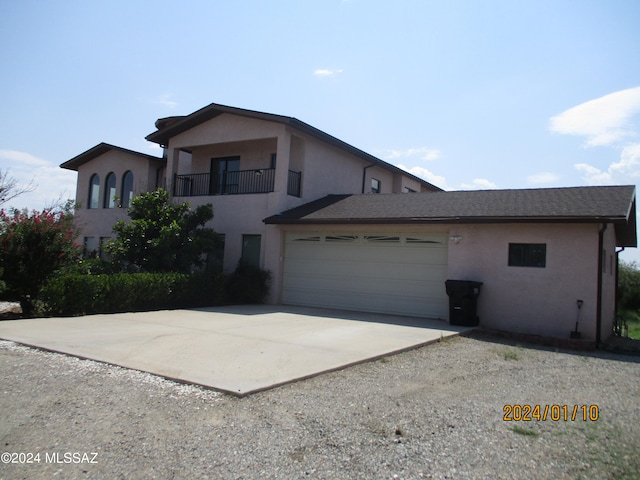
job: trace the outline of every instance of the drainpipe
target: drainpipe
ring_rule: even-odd
[[[618,312],[619,300],[619,254],[625,251],[625,247],[621,247],[621,249],[616,251],[615,279],[615,309],[614,313],[617,319]]]
[[[599,230],[598,245],[598,257],[597,266],[598,270],[597,283],[597,291],[596,334],[596,347],[600,346],[601,340],[602,309],[602,297],[603,269],[602,270],[603,262],[604,233],[608,226],[605,222]]]
[[[371,164],[366,166],[363,168],[362,187],[362,192],[363,194],[365,193],[365,189],[366,171],[367,169],[376,165],[376,163],[371,163]]]

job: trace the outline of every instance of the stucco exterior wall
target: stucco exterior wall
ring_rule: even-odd
[[[199,146],[218,143],[236,142],[266,138],[274,138],[280,135],[283,131],[285,127],[279,124],[262,120],[227,114],[222,114],[196,126],[171,138],[169,145],[172,148],[177,148]]]
[[[450,244],[449,255],[449,274],[451,279],[484,281],[478,301],[478,311],[481,327],[531,334],[568,338],[578,318],[577,300],[583,300],[579,321],[579,330],[585,339],[595,339],[596,333],[598,246],[598,226],[594,224],[507,224],[503,225],[460,225],[451,227],[450,236],[462,236],[458,244]],[[546,267],[513,267],[508,265],[508,243],[546,243]]]
[[[112,227],[118,221],[128,218],[126,208],[103,208],[105,189],[105,183],[107,175],[112,172],[116,175],[116,195],[122,199],[122,181],[124,174],[128,171],[133,172],[133,192],[135,197],[143,192],[155,189],[158,170],[162,164],[146,158],[117,150],[112,150],[82,165],[78,169],[76,200],[80,207],[76,211],[76,225],[81,231],[79,241],[84,237],[95,237],[96,239],[113,236]],[[100,193],[99,208],[92,209],[88,208],[89,200],[89,184],[93,174],[99,175],[100,183]]]

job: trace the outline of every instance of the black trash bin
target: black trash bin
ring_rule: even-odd
[[[450,318],[449,322],[451,325],[464,326],[479,326],[479,319],[477,315],[477,299],[479,295],[482,282],[461,280],[446,280],[445,284],[446,288],[446,292],[449,297],[449,308]]]

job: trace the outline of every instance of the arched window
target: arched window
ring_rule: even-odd
[[[122,205],[120,205],[124,208],[128,208],[131,206],[131,202],[133,198],[133,174],[131,171],[127,171],[124,175],[122,181]]]
[[[105,187],[104,208],[115,208],[116,186],[116,175],[112,172],[107,175],[105,183]]]
[[[89,191],[88,204],[88,208],[92,209],[99,208],[100,190],[100,182],[99,175],[93,174],[90,180]]]

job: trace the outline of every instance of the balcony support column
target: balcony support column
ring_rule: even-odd
[[[179,171],[179,167],[180,149],[167,147],[167,156],[166,179],[166,188],[169,193],[170,197],[173,197],[174,191],[174,185],[175,177]]]
[[[286,202],[287,198],[288,182],[291,148],[291,132],[285,127],[282,132],[278,137],[277,142],[277,151],[275,175],[274,186],[274,194],[270,195],[269,206],[269,213],[274,214],[286,210],[287,207]]]

